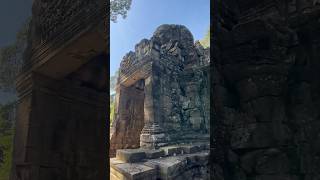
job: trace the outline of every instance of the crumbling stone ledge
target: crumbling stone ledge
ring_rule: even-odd
[[[184,180],[197,178],[204,179],[209,179],[208,159],[209,155],[209,144],[184,144],[179,145],[163,147],[157,150],[137,149],[125,149],[117,150],[117,154],[116,158],[110,158],[110,180],[116,180],[122,179],[131,180],[156,180],[154,179],[169,180],[184,179]]]

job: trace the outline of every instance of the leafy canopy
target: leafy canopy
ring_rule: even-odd
[[[5,47],[1,48],[0,49],[0,88],[6,89],[10,89],[14,88],[14,85],[15,79],[21,68],[23,63],[23,54],[27,44],[27,37],[29,26],[30,19],[27,19],[27,20],[20,29],[16,36],[16,39],[14,43]]]
[[[127,12],[130,8],[131,6],[132,0],[110,0],[110,20],[114,22],[117,22],[118,16],[119,15],[123,16],[122,17],[122,18],[126,18],[127,16]]]
[[[205,48],[211,47],[210,46],[210,26],[209,28],[206,35],[205,36],[202,40],[200,40],[201,45]]]

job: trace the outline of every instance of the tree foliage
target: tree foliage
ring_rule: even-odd
[[[115,94],[114,94],[116,90],[115,88],[116,86],[117,80],[119,75],[119,71],[116,71],[114,76],[110,76],[110,92],[113,94],[110,94],[110,126],[111,126],[114,119],[114,115],[115,101]]]
[[[132,0],[110,0],[110,20],[114,22],[118,22],[117,21],[119,15],[123,17],[121,18],[126,18],[127,16],[127,12],[130,8],[131,6]]]
[[[111,127],[114,118],[114,114],[115,102],[114,101],[110,101],[110,125]]]
[[[13,122],[11,122],[12,118],[10,121],[9,115],[12,108],[13,104],[9,104],[5,105],[0,105],[0,179],[2,180],[9,179],[9,175],[11,167],[12,158],[13,142],[13,137],[14,131]]]
[[[110,92],[115,92],[115,89],[117,81],[119,75],[119,71],[118,70],[114,73],[116,74],[112,76],[110,76]]]
[[[205,36],[202,40],[200,40],[201,45],[205,48],[211,47],[210,46],[210,26],[209,28],[206,35]]]
[[[27,37],[30,19],[28,19],[23,25],[16,35],[16,39],[14,43],[0,49],[0,88],[9,89],[7,88],[11,89],[15,87],[14,86],[15,79],[22,66],[23,62],[23,54],[27,44]]]

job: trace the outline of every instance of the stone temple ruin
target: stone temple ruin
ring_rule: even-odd
[[[191,179],[198,178],[209,179],[208,156],[209,156],[210,120],[209,75],[210,51],[202,47],[199,42],[194,43],[193,36],[186,27],[179,25],[162,25],[156,29],[150,40],[144,39],[135,46],[135,52],[130,52],[122,59],[116,92],[115,118],[113,122],[110,137],[110,157],[117,157],[111,159],[111,179]]]
[[[213,107],[215,114],[211,128],[212,132],[213,148],[211,152],[212,172],[213,179],[244,180],[254,179],[259,180],[320,180],[320,143],[319,139],[320,115],[319,107],[320,103],[320,39],[319,32],[320,4],[318,0],[290,0],[286,1],[262,0],[217,0],[215,6],[220,8],[213,10],[213,25],[215,31],[212,49],[212,60],[215,71],[212,75]]]
[[[28,46],[25,54],[23,68],[17,80],[17,90],[19,97],[17,105],[16,128],[11,176],[10,180],[89,180],[108,179],[108,160],[107,135],[110,131],[107,127],[107,115],[108,95],[107,90],[108,68],[108,37],[106,19],[105,0],[67,0],[61,1],[33,0],[32,17],[28,38]]]
[[[209,79],[209,51],[193,41],[191,33],[185,27],[168,25],[160,26],[150,40],[144,40],[136,46],[136,51],[128,54],[122,62],[117,90],[115,119],[111,129],[110,146],[111,161],[108,157],[107,103],[108,45],[108,25],[105,0],[66,0],[62,1],[34,0],[33,5],[28,44],[23,69],[17,80],[17,91],[19,95],[16,114],[16,128],[11,176],[9,180],[98,180],[107,179],[109,175],[108,165],[110,160],[112,179],[209,179],[208,168],[211,167],[210,179],[219,180],[320,180],[320,156],[319,136],[320,118],[319,108],[320,104],[320,42],[319,29],[320,5],[319,0],[215,0],[212,22],[214,29],[211,58],[214,70]],[[212,99],[214,115],[209,126],[209,99]],[[211,136],[210,160],[208,156],[208,149],[209,131]],[[209,96],[209,89],[213,91],[213,96]]]

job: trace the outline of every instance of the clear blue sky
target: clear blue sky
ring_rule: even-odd
[[[110,22],[111,29],[110,34],[110,74],[113,75],[119,67],[121,61],[124,55],[131,50],[134,51],[134,46],[144,38],[150,39],[156,28],[162,24],[178,24],[185,25],[191,32],[196,40],[202,39],[205,35],[210,25],[210,0],[132,0],[131,8],[128,13],[128,17],[124,20],[120,16],[117,23]]]

